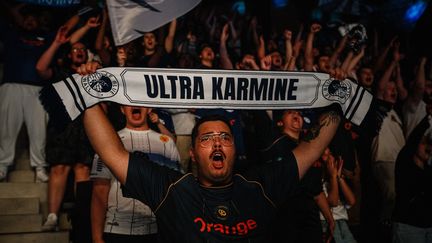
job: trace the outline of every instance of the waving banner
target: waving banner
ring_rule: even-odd
[[[143,35],[144,32],[152,31],[161,26],[186,13],[196,6],[201,0],[120,0],[107,0],[107,4],[109,13],[113,36],[116,47],[117,46],[125,44]]]
[[[249,71],[173,69],[133,68],[103,68],[93,74],[82,76],[76,74],[62,81],[53,84],[51,90],[48,86],[43,92],[46,97],[54,89],[62,103],[61,109],[65,109],[71,121],[79,116],[85,109],[103,101],[110,101],[126,105],[166,108],[203,108],[212,109],[216,108],[231,109],[259,109],[316,108],[328,106],[337,102],[342,108],[345,117],[357,125],[361,123],[368,110],[372,100],[372,95],[362,87],[349,80],[338,81],[330,78],[328,74],[311,72],[277,72]],[[43,104],[51,105],[53,101],[48,101],[42,97]]]

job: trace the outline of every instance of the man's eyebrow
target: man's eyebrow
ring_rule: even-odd
[[[218,132],[207,132],[200,135],[206,135],[221,134],[230,134],[230,132],[226,131],[222,131]]]

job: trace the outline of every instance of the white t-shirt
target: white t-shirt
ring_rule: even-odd
[[[190,112],[186,109],[166,109],[171,115],[171,116],[174,126],[175,133],[180,136],[183,135],[191,135],[193,128],[195,125],[196,116],[192,113]]]
[[[378,161],[395,162],[397,158],[399,152],[405,144],[405,137],[402,128],[402,123],[397,113],[393,109],[389,111],[384,119],[378,135],[373,139],[372,144],[371,150],[372,154],[372,161]]]
[[[422,100],[417,104],[412,101],[408,98],[405,102],[402,107],[404,126],[404,128],[405,138],[409,138],[408,137],[413,130],[421,121],[426,115],[426,103]]]
[[[98,155],[95,155],[93,162],[91,174],[91,179],[107,179],[111,181],[111,185],[108,198],[108,208],[106,214],[105,227],[104,232],[118,234],[135,235],[152,234],[157,233],[156,217],[148,206],[137,200],[130,198],[125,198],[122,194],[121,185],[101,160]],[[173,140],[169,137],[156,132],[152,130],[140,131],[136,131],[125,128],[117,132],[127,151],[141,151],[147,154],[149,159],[157,163],[174,169],[179,171],[179,154],[176,146]]]
[[[333,207],[330,207],[334,220],[348,220],[348,213],[347,209],[351,208],[350,207],[349,205],[345,204],[340,200],[338,201],[338,205]],[[327,188],[328,186],[328,182],[324,182],[323,184],[322,182],[323,190],[324,194],[325,192],[326,197],[328,196],[328,192]],[[320,213],[320,219],[322,220],[326,220],[321,212]]]

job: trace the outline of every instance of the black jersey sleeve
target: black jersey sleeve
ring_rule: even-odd
[[[312,166],[307,172],[308,176],[308,187],[307,191],[309,192],[312,197],[314,197],[318,195],[323,191],[322,184],[322,179],[321,181],[322,175],[322,168],[320,167],[316,167]],[[302,178],[302,181],[305,180],[306,175]]]
[[[293,194],[299,183],[299,176],[297,162],[293,153],[289,151],[282,157],[280,157],[280,160],[274,161],[270,163],[264,163],[252,168],[244,173],[245,178],[259,182],[262,186],[266,195],[274,202],[276,206],[280,205],[283,202],[290,196]]]
[[[165,196],[170,185],[184,175],[179,172],[165,166],[162,166],[152,162],[148,158],[143,152],[134,152],[130,153],[128,170],[125,184],[122,188],[123,196],[134,198],[141,201],[148,206],[154,211]]]

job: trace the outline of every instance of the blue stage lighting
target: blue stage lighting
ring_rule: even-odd
[[[421,16],[426,8],[426,3],[423,1],[419,1],[415,3],[408,8],[405,13],[405,20],[412,23],[417,21]]]
[[[311,18],[316,21],[321,21],[323,16],[323,14],[321,10],[317,8],[313,10],[312,10],[311,14]]]
[[[244,15],[246,11],[246,9],[245,2],[241,0],[236,2],[235,2],[232,7],[233,10],[237,11],[240,15]]]
[[[272,2],[275,8],[281,8],[285,7],[288,3],[288,0],[272,0]]]

